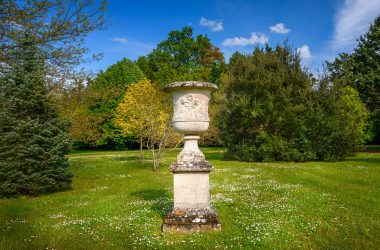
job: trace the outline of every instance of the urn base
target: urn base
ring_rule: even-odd
[[[221,227],[218,216],[214,208],[210,207],[206,208],[197,209],[181,208],[173,208],[166,216],[163,223],[162,228],[163,232],[180,232],[189,233],[193,232],[214,231],[220,231]]]

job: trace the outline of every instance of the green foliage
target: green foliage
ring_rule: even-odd
[[[358,146],[363,144],[365,137],[365,129],[367,125],[367,119],[368,113],[360,99],[357,91],[349,86],[343,87],[339,86],[326,86],[322,80],[318,90],[313,92],[313,110],[308,116],[308,134],[307,136],[311,143],[311,146],[316,155],[316,159],[321,160],[340,160],[354,153],[358,148]]]
[[[58,111],[48,99],[44,74],[43,60],[31,37],[28,36],[19,42],[18,48],[12,51],[13,61],[8,68],[0,73],[0,175],[0,195],[7,196],[22,194],[33,195],[70,188],[72,175],[69,169],[69,164],[65,156],[70,146],[70,142],[66,132],[68,124],[60,120],[58,116]]]
[[[246,161],[296,161],[319,160],[338,160],[350,155],[362,141],[366,113],[353,89],[343,88],[336,84],[330,82],[325,86],[320,85],[319,89],[313,90],[313,78],[301,67],[299,55],[286,45],[282,47],[278,45],[273,49],[269,47],[262,49],[257,48],[252,54],[244,55],[237,53],[231,57],[228,73],[223,90],[225,95],[220,106],[219,124],[223,141],[227,147],[226,157]]]
[[[97,145],[110,148],[123,148],[131,137],[126,137],[114,123],[113,120],[116,108],[122,99],[125,92],[129,85],[137,82],[143,78],[144,74],[135,63],[127,59],[124,59],[112,65],[104,72],[100,72],[94,81],[89,83],[89,91],[87,104],[89,113],[95,123],[96,130],[98,131],[96,141]]]
[[[310,152],[304,148],[306,141],[304,137],[306,129],[304,118],[304,114],[310,111],[309,96],[312,90],[312,84],[307,74],[301,69],[300,60],[297,54],[292,53],[291,48],[278,46],[274,49],[267,47],[263,49],[256,48],[252,54],[246,56],[236,53],[232,56],[229,67],[228,78],[224,87],[226,98],[226,110],[221,110],[222,138],[228,148],[227,157],[241,160],[256,161],[292,160],[299,161],[310,159]]]
[[[62,93],[59,97],[57,101],[59,103],[60,111],[60,117],[61,117],[70,121],[70,126],[68,132],[70,137],[73,141],[74,147],[86,147],[88,148],[93,147],[99,135],[99,132],[96,127],[96,117],[90,115],[88,111],[87,103],[89,99],[90,94],[86,85],[86,80],[82,77],[74,78],[70,85],[66,87]],[[90,81],[88,78],[87,82]]]
[[[162,86],[171,82],[183,80],[198,80],[211,81],[217,83],[221,74],[225,68],[224,58],[218,47],[212,45],[210,40],[207,36],[199,35],[193,38],[193,29],[188,26],[179,31],[176,30],[169,33],[168,39],[159,43],[153,52],[146,56],[139,57],[137,61],[140,68],[145,74],[147,78]]]
[[[352,54],[343,53],[331,63],[326,63],[332,80],[337,83],[350,86],[356,89],[359,93],[360,98],[370,112],[370,126],[367,132],[370,141],[376,142],[380,142],[380,16],[378,16],[370,27],[368,32],[359,38],[357,46]]]
[[[100,72],[93,83],[91,85],[91,90],[101,92],[107,89],[112,88],[117,88],[121,92],[125,92],[127,87],[132,83],[136,83],[144,77],[143,73],[136,64],[129,60],[125,58],[108,67],[105,72]]]

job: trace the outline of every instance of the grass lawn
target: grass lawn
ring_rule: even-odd
[[[207,158],[216,168],[210,175],[212,204],[217,209],[222,225],[222,232],[188,234],[162,233],[160,229],[163,217],[172,205],[172,173],[168,171],[169,164],[173,162],[178,151],[170,152],[157,173],[152,172],[152,162],[139,163],[137,151],[79,152],[74,152],[69,155],[72,169],[75,174],[72,190],[39,197],[26,197],[0,200],[0,249],[158,249],[177,248],[190,249],[256,249],[380,249],[380,154],[370,153],[361,153],[343,162],[275,163],[247,163],[221,160],[223,150],[215,148],[203,149]]]

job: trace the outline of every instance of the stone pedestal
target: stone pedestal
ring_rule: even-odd
[[[164,90],[172,94],[174,105],[173,126],[175,130],[184,134],[184,147],[177,157],[177,161],[170,166],[170,171],[173,171],[174,185],[174,206],[164,219],[163,226],[163,231],[174,231],[187,232],[206,231],[210,230],[215,231],[221,230],[221,226],[215,209],[210,206],[209,181],[209,174],[213,168],[211,164],[206,161],[203,153],[199,150],[198,146],[199,134],[207,130],[209,125],[208,108],[208,104],[211,92],[218,88],[214,84],[202,82],[179,82],[170,84],[164,87]]]
[[[209,180],[209,173],[213,168],[211,164],[206,161],[197,161],[199,162],[187,163],[174,163],[170,166],[170,170],[173,172],[174,184],[174,206],[164,219],[163,227],[163,231],[197,232],[200,231],[218,231],[222,229],[215,209],[210,206],[210,195],[209,191],[210,187]]]

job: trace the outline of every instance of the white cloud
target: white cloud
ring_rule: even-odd
[[[275,25],[270,27],[271,32],[277,33],[280,34],[285,34],[290,32],[290,29],[286,28],[284,23],[279,23]]]
[[[211,31],[222,31],[223,29],[223,22],[220,20],[210,20],[206,18],[202,17],[201,17],[200,21],[200,25],[202,26],[206,26],[211,28]]]
[[[351,47],[356,43],[356,40],[368,30],[370,25],[379,14],[380,12],[380,4],[379,0],[345,0],[343,7],[338,12],[335,17],[335,24],[332,45],[334,49],[338,49],[340,50]]]
[[[269,38],[264,34],[256,34],[254,31],[249,38],[239,37],[229,38],[225,39],[222,43],[223,46],[245,46],[259,44],[264,44],[268,43]]]
[[[112,41],[124,44],[127,44],[128,42],[129,41],[125,38],[118,37],[114,37],[113,36]]]
[[[303,46],[297,49],[297,51],[300,55],[301,59],[306,60],[307,60],[311,59],[312,55],[310,51],[310,50],[309,46],[305,45],[303,45]]]

